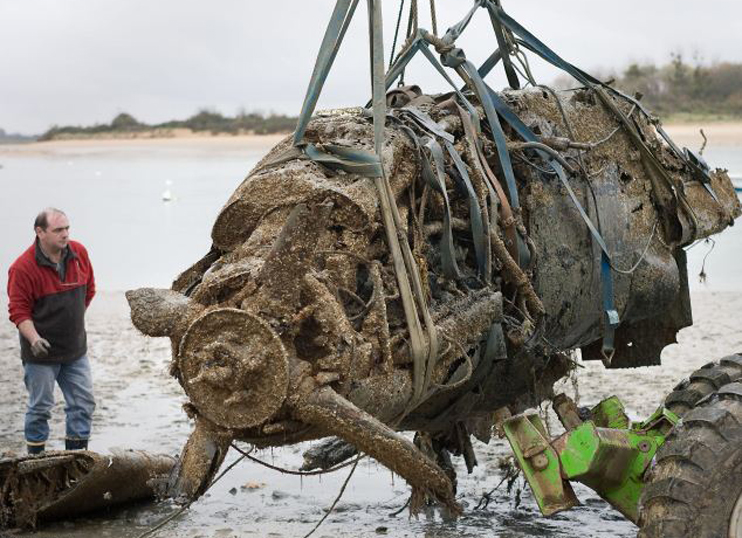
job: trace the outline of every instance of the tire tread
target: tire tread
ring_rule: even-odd
[[[664,444],[657,452],[655,465],[648,477],[648,482],[643,491],[640,505],[639,538],[679,538],[689,536],[701,536],[696,526],[701,519],[708,515],[703,513],[702,504],[707,499],[713,477],[718,475],[719,462],[742,446],[742,382],[736,381],[722,386],[697,401],[668,436]],[[684,393],[680,399],[689,402],[688,391],[691,385],[698,386],[692,379],[679,391]],[[710,376],[720,380],[724,374],[715,373],[702,379],[705,384]],[[742,358],[735,354],[735,362],[739,357],[739,369],[742,373]],[[719,365],[710,365],[706,370],[714,370]]]
[[[717,361],[708,363],[694,372],[686,379],[680,382],[668,396],[665,400],[665,407],[677,415],[681,417],[707,396],[718,390],[723,386],[736,381],[742,380],[742,354],[732,354]]]

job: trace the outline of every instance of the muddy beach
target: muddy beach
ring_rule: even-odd
[[[436,513],[410,520],[405,512],[391,516],[405,504],[409,491],[404,481],[373,461],[361,461],[339,505],[314,536],[409,536],[442,537],[491,535],[513,537],[586,535],[591,536],[633,537],[636,528],[584,487],[577,490],[583,506],[550,519],[541,518],[527,488],[519,478],[509,495],[504,485],[492,493],[487,508],[476,509],[484,493],[494,489],[502,479],[499,460],[510,453],[505,441],[495,439],[487,446],[477,443],[475,448],[480,465],[468,477],[462,463],[458,461],[459,487],[458,499],[466,506],[464,516],[455,523],[443,522]],[[178,384],[166,375],[170,352],[167,340],[144,337],[131,325],[123,292],[101,292],[88,312],[89,343],[98,405],[90,449],[104,453],[119,446],[176,455],[190,432],[190,423],[180,407],[184,400]],[[295,537],[305,535],[331,505],[348,473],[348,468],[320,477],[300,477],[285,475],[252,462],[241,461],[218,482],[207,495],[157,533],[159,537],[226,538],[241,536]],[[578,390],[580,402],[587,406],[615,393],[621,396],[632,418],[648,416],[679,379],[705,363],[742,348],[742,334],[738,330],[737,314],[742,308],[742,293],[697,291],[692,296],[695,325],[679,333],[679,344],[671,346],[663,353],[664,366],[606,372],[600,364],[582,362],[575,379],[563,382],[564,391],[573,396]],[[134,538],[176,510],[169,504],[131,507],[106,515],[48,525],[33,533],[15,532],[13,536]],[[22,427],[25,399],[16,330],[6,321],[0,325],[0,405],[4,411],[0,429],[0,451],[20,453],[24,449]],[[262,460],[276,466],[297,469],[307,444],[255,453]],[[63,441],[63,403],[55,407],[49,448],[61,448]],[[2,296],[0,307],[5,310],[8,298]],[[226,463],[237,459],[233,451]]]
[[[480,501],[504,479],[500,461],[511,454],[506,441],[495,439],[487,446],[474,442],[479,465],[468,477],[461,459],[455,459],[459,480],[458,500],[464,507],[464,515],[454,523],[442,521],[436,513],[410,519],[403,508],[410,494],[406,482],[372,460],[360,462],[337,508],[313,536],[401,536],[418,537],[499,536],[507,537],[636,536],[636,528],[589,490],[576,486],[583,506],[550,519],[542,518],[524,481],[518,478],[509,494],[504,485],[491,493],[486,506]],[[127,204],[114,188],[146,170],[128,166],[151,151],[160,161],[148,184],[136,187],[137,204],[153,203],[144,224],[153,236],[153,249],[175,237],[195,237],[194,230],[207,238],[212,212],[220,208],[233,186],[212,183],[215,174],[238,180],[269,147],[258,144],[248,152],[235,141],[181,142],[168,140],[154,148],[150,141],[132,141],[114,162],[108,155],[121,147],[117,142],[66,142],[51,146],[31,145],[20,148],[7,173],[28,157],[44,164],[45,169],[28,169],[41,177],[64,170],[73,182],[88,176],[101,188],[100,199],[122,200],[121,209]],[[180,407],[186,401],[177,382],[167,375],[171,352],[168,340],[144,337],[132,325],[123,291],[100,291],[87,314],[89,345],[98,404],[90,448],[103,454],[120,447],[178,455],[193,426]],[[733,269],[736,253],[709,260],[709,288],[697,283],[698,268],[690,268],[694,325],[679,334],[680,344],[671,346],[663,353],[664,367],[606,371],[600,363],[582,363],[574,379],[565,380],[562,390],[587,406],[615,393],[622,398],[632,419],[647,417],[679,380],[703,364],[742,349],[742,339],[736,316],[742,305],[742,292],[710,290],[739,290],[739,280]],[[253,462],[241,461],[193,506],[162,528],[155,537],[226,538],[245,536],[302,537],[322,518],[348,475],[348,468],[320,477],[299,477],[282,474]],[[14,536],[135,538],[178,510],[166,503],[125,508],[114,513],[47,525],[34,533],[14,532]],[[4,415],[0,425],[0,453],[24,451],[23,422],[25,400],[16,329],[6,320],[0,321],[0,405]],[[94,248],[104,290],[150,285],[168,286],[168,279],[194,258],[177,240],[158,258],[143,260],[162,271],[154,275],[141,259],[124,260]],[[274,466],[296,470],[309,443],[280,449],[258,451],[252,454]],[[203,183],[202,176],[193,172],[196,159],[204,167],[203,178],[209,178],[210,205],[190,206],[192,200],[207,190],[187,191],[185,168],[195,183]],[[157,196],[172,166],[183,168],[184,179],[176,178],[174,188],[184,198],[165,206]],[[59,393],[48,448],[61,449],[64,435],[63,406]],[[70,213],[90,219],[76,228],[80,234],[89,233],[96,218],[75,207]],[[697,129],[688,127],[684,134],[689,145],[696,141]],[[193,221],[192,230],[183,228],[181,212]],[[222,469],[237,461],[238,454],[232,451]],[[117,214],[118,207],[101,205],[106,214]],[[34,208],[11,208],[12,225],[18,225],[13,213]],[[7,297],[0,291],[0,309],[6,311]],[[25,245],[28,234],[18,230],[19,244]],[[721,237],[739,238],[736,227]],[[206,246],[192,244],[188,247],[201,254]],[[692,252],[701,260],[703,245]],[[729,155],[723,154],[717,164],[726,164]],[[132,269],[122,270],[122,264],[132,263]],[[170,230],[162,222],[173,223]]]

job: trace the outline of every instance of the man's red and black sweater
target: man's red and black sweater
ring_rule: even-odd
[[[37,332],[51,344],[49,356],[41,360],[33,356],[29,342],[21,335],[21,357],[24,362],[67,363],[77,360],[87,352],[87,345],[84,321],[84,314],[95,293],[94,273],[86,250],[80,243],[70,241],[62,256],[59,268],[45,256],[36,240],[10,267],[8,282],[9,311],[10,319],[16,326],[26,320],[32,320]]]

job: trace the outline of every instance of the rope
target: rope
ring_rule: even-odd
[[[641,263],[645,258],[653,239],[654,238],[659,220],[656,220],[654,224],[648,240],[644,248],[642,253],[636,263],[629,269],[625,270],[618,268],[614,265],[612,261],[610,263],[612,269],[617,272],[621,274],[627,275],[631,275],[637,269]]]
[[[707,237],[704,242],[711,242],[711,247],[704,256],[701,270],[698,276],[701,283],[705,283],[707,278],[707,274],[705,270],[706,261],[708,257],[714,249],[716,243],[711,237]]]
[[[426,32],[423,34],[426,41],[431,44],[440,55],[445,55],[452,51],[456,48],[454,42],[447,41],[441,38],[436,35]]]
[[[173,520],[184,512],[193,504],[195,500],[189,502],[174,513],[168,516],[152,527],[141,534],[136,537],[138,538],[145,538],[153,534],[162,528],[168,523]],[[252,448],[247,452],[237,449],[241,454],[241,456],[231,464],[216,478],[209,485],[204,492],[204,494],[220,480],[224,476],[239,463],[245,459],[250,457],[249,454],[254,449]]]
[[[411,0],[409,17],[408,20],[407,34],[406,36],[408,39],[416,33],[418,29],[418,7],[417,0]]]
[[[353,461],[342,463],[328,469],[323,469],[311,471],[299,471],[287,469],[270,464],[250,455],[249,452],[244,451],[234,444],[230,445],[237,451],[249,460],[272,470],[278,471],[283,474],[298,476],[314,476],[328,474],[349,466],[353,464]]]
[[[524,76],[532,86],[536,86],[536,81],[534,76],[531,70],[527,55],[515,44],[516,50],[514,56],[522,66],[525,72]]]
[[[399,509],[389,514],[390,517],[395,517],[400,514],[409,506],[411,501],[411,497],[408,497],[408,498],[404,505]]]
[[[411,0],[408,21],[405,44],[399,54],[398,58],[402,56],[402,55],[412,43],[417,32],[417,0]],[[405,76],[405,69],[402,69],[399,82],[399,86],[404,86],[405,84],[404,80]]]
[[[395,60],[395,52],[397,43],[402,20],[405,0],[401,0],[400,5],[395,31],[393,42],[390,54],[390,60],[388,69],[392,69],[391,68]]]
[[[515,64],[513,63],[511,64],[514,70],[519,74],[527,81],[527,85],[530,84],[531,86],[535,86],[534,81],[521,69]],[[522,64],[521,60],[516,56],[512,56],[515,58]]]
[[[343,484],[337,496],[330,507],[325,514],[317,523],[303,538],[309,538],[321,525],[330,515],[333,511],[340,500],[348,484],[356,469],[357,465],[360,460],[362,456],[360,455],[356,458],[351,470]]]
[[[512,33],[509,29],[503,29],[503,36],[508,49],[506,52],[514,58],[521,64],[523,71],[520,70],[516,65],[512,64],[513,68],[517,70],[532,86],[536,87],[537,83],[533,74],[526,54],[522,51]]]
[[[510,144],[510,148],[514,150],[536,149],[549,154],[553,158],[558,161],[567,172],[571,175],[576,175],[575,170],[569,165],[561,154],[549,146],[538,142],[525,142],[521,143]]]
[[[432,25],[433,34],[437,36],[438,35],[437,20],[435,2],[435,0],[430,0],[431,21]]]

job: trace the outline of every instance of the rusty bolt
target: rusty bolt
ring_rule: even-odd
[[[638,445],[639,450],[644,453],[649,452],[652,447],[652,444],[648,441],[644,440],[646,441],[641,441]]]
[[[531,458],[530,462],[533,467],[538,471],[542,471],[548,467],[548,459],[546,454],[542,452],[542,453],[536,455]]]

